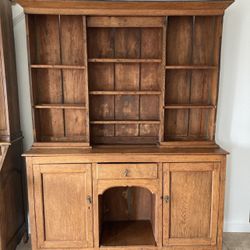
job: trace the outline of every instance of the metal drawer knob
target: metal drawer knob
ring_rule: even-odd
[[[87,202],[90,206],[92,203],[92,198],[89,194],[87,197]]]
[[[124,174],[125,177],[128,177],[129,173],[129,170],[127,169],[125,169]]]
[[[163,198],[163,199],[167,204],[169,202],[170,198],[168,195],[165,195]]]

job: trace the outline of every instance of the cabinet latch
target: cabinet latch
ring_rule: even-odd
[[[87,201],[90,206],[92,203],[92,198],[89,194],[87,197]]]

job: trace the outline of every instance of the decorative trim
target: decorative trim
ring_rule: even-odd
[[[18,15],[13,18],[13,25],[15,26],[22,21],[25,17],[24,12],[20,12]]]
[[[246,223],[234,222],[225,222],[224,225],[224,232],[250,232],[250,223]]]

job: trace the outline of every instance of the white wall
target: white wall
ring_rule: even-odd
[[[250,231],[249,215],[250,211],[250,28],[250,0],[237,0],[226,12],[224,24],[224,34],[222,48],[221,75],[220,90],[217,123],[217,142],[223,147],[231,153],[228,160],[225,218],[225,231]]]
[[[220,96],[218,108],[217,129],[217,133],[216,137],[219,144],[231,153],[228,159],[228,165],[226,195],[225,214],[225,231],[241,231],[250,232],[249,214],[250,212],[250,28],[250,0],[236,0],[236,3],[228,9],[225,16],[223,37],[222,52],[221,80],[220,85]],[[26,150],[32,145],[32,125],[31,116],[28,71],[25,34],[25,27],[23,15],[21,14],[22,10],[19,6],[13,6],[16,44],[17,66],[19,89],[19,97],[21,112],[21,123],[24,136],[24,146]]]

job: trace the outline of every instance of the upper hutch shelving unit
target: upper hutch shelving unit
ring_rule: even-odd
[[[75,249],[132,250],[222,250],[223,217],[226,164],[226,153],[214,141],[218,89],[223,13],[233,1],[129,1],[17,0],[24,8],[26,15],[34,131],[35,144],[25,153],[27,168],[30,218],[33,250]]]
[[[20,0],[19,2],[28,14],[27,19],[28,43],[30,50],[30,64],[35,145],[70,145],[86,146],[114,144],[145,144],[165,146],[215,146],[215,126],[222,26],[222,15],[225,9],[233,1],[212,1],[128,2],[118,1],[114,2],[102,1],[93,2],[81,1],[34,1]]]

